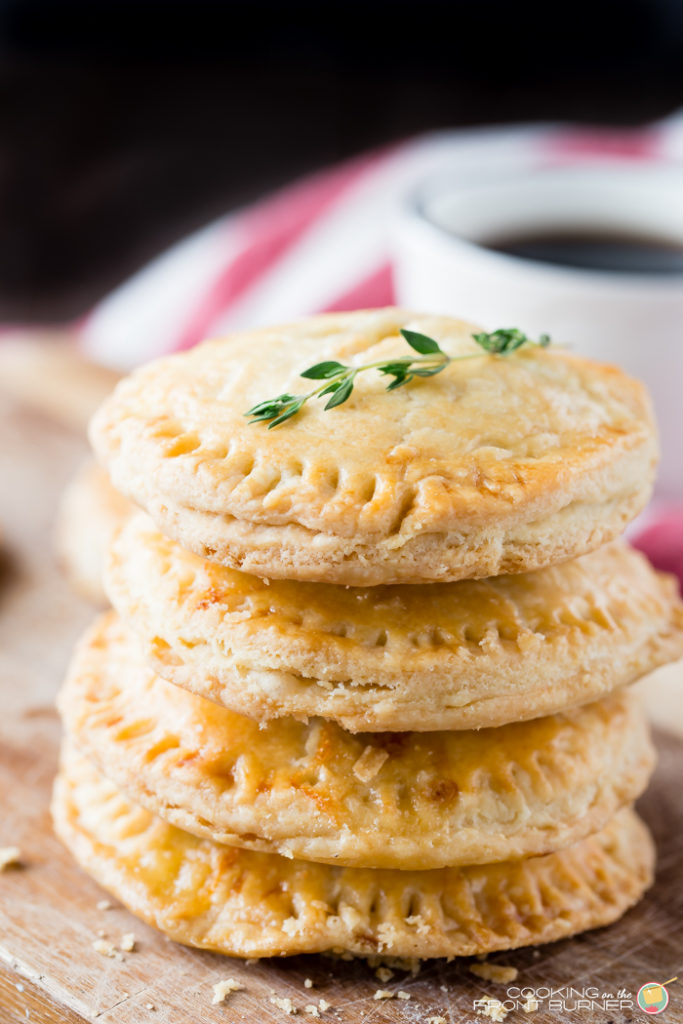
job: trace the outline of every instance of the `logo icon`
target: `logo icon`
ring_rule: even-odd
[[[664,1011],[669,1003],[669,995],[666,986],[672,982],[677,980],[677,978],[672,978],[663,983],[653,982],[644,983],[638,991],[637,996],[637,1003],[640,1009],[649,1014],[654,1015],[658,1014]]]

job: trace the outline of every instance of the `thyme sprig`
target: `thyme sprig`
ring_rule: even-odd
[[[551,338],[543,333],[536,342],[517,328],[501,328],[489,333],[482,332],[471,335],[483,351],[451,356],[443,351],[436,340],[422,333],[402,328],[400,333],[418,356],[409,355],[353,366],[349,366],[334,360],[323,361],[308,368],[299,375],[307,379],[324,381],[319,386],[304,394],[285,394],[257,403],[244,414],[252,418],[249,423],[268,422],[270,430],[297,414],[310,399],[330,396],[324,407],[326,411],[344,403],[352,393],[356,377],[361,373],[373,369],[392,379],[385,390],[392,391],[409,383],[415,378],[426,378],[440,373],[452,362],[488,356],[506,356],[524,346],[548,347]]]

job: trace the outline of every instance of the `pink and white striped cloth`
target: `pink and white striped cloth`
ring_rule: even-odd
[[[428,135],[356,158],[303,179],[250,206],[224,216],[167,251],[98,304],[80,324],[80,341],[86,352],[98,360],[125,370],[162,353],[188,348],[205,338],[236,329],[281,322],[315,312],[379,306],[395,302],[392,274],[392,225],[401,202],[422,180],[446,172],[470,177],[493,165],[521,169],[544,164],[609,157],[629,160],[662,157],[683,162],[683,119],[676,117],[634,132],[543,126],[469,130]]]
[[[237,329],[285,321],[315,312],[381,306],[396,302],[392,271],[392,226],[401,202],[423,180],[444,172],[470,177],[493,166],[520,170],[550,163],[609,158],[629,160],[666,159],[683,163],[683,118],[679,115],[636,131],[598,130],[552,125],[457,131],[425,135],[351,160],[305,178],[252,205],[222,217],[170,249],[103,300],[79,323],[78,342],[89,357],[124,370],[159,355],[188,348],[205,338]],[[678,572],[683,583],[683,508],[659,510],[655,505],[639,535],[639,542],[659,567]]]

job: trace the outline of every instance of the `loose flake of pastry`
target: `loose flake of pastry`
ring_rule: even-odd
[[[330,1009],[332,1004],[324,999],[320,999],[318,1005],[321,1012],[325,1012],[326,1010]]]
[[[409,993],[403,990],[399,990],[396,995],[397,999],[405,1001],[410,1000],[411,997]]]
[[[433,1016],[426,1019],[426,1024],[447,1024],[446,1018],[442,1016]]]
[[[391,980],[394,976],[394,971],[387,967],[380,967],[375,971],[375,975],[380,982],[385,983]]]
[[[430,930],[429,924],[419,915],[411,915],[406,918],[406,923],[411,926],[415,927],[418,935],[428,935]]]
[[[504,1021],[509,1011],[506,1009],[501,1001],[492,997],[484,996],[475,1001],[475,1010],[477,1014],[488,1018],[496,1022],[500,1022]]]
[[[309,1015],[315,1017],[319,1018],[320,1014],[318,1008],[313,1004],[309,1004],[304,1007],[304,1012]]]
[[[114,959],[122,960],[123,958],[121,953],[111,941],[102,938],[98,938],[91,944],[94,951],[103,956]]]
[[[19,847],[12,846],[0,848],[0,872],[11,866],[18,866],[21,861],[21,852]]]
[[[515,980],[519,974],[517,968],[483,962],[483,963],[474,964],[469,967],[470,972],[485,980],[498,984],[506,984]]]
[[[283,998],[272,996],[269,1002],[277,1007],[287,1014],[294,1015],[299,1012],[292,1002],[290,998]]]
[[[383,989],[379,989],[375,991],[373,998],[375,1000],[393,999],[395,997],[395,993],[389,990]]]
[[[151,1003],[146,1003],[144,1008],[150,1011],[154,1011],[156,1009],[155,1004]]]
[[[136,939],[134,933],[125,933],[121,938],[119,945],[119,948],[124,952],[134,952],[136,945]]]
[[[360,756],[353,766],[353,774],[362,782],[370,782],[379,772],[389,755],[387,751],[377,749],[368,744],[365,748]]]
[[[225,1002],[227,996],[234,992],[243,990],[244,986],[238,982],[233,978],[228,978],[213,985],[213,992],[212,1005]]]

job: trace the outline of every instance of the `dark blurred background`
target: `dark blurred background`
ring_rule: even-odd
[[[541,119],[634,125],[683,107],[683,0],[581,0],[539,4],[498,0],[393,0],[354,0],[296,3],[117,0],[13,0],[0,5],[0,319],[46,321],[73,318],[166,245],[220,213],[302,173],[363,150],[429,129]]]

